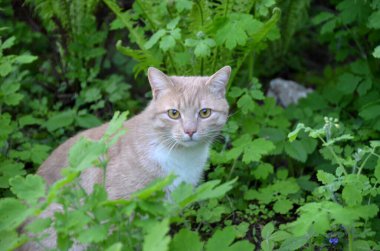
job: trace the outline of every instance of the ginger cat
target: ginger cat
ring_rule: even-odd
[[[134,192],[142,188],[156,178],[165,176],[173,172],[177,177],[169,190],[171,190],[181,182],[186,182],[195,185],[201,180],[203,169],[208,156],[210,144],[220,131],[226,122],[228,115],[228,104],[225,98],[225,88],[229,78],[231,70],[230,66],[225,66],[210,77],[197,77],[168,76],[152,66],[148,70],[148,78],[152,89],[153,99],[143,112],[128,120],[123,126],[128,130],[109,151],[109,162],[107,166],[106,187],[110,199],[128,198]],[[53,183],[60,178],[60,168],[66,166],[68,152],[72,145],[82,136],[95,140],[100,139],[109,124],[105,124],[99,127],[87,130],[71,138],[57,148],[42,165],[37,173],[45,178],[49,185]],[[102,182],[102,171],[98,168],[89,168],[84,171],[80,178],[83,186],[87,191],[91,191],[94,184]]]

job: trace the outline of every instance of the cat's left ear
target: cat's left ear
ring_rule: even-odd
[[[153,97],[155,100],[160,94],[160,93],[169,88],[173,86],[173,84],[169,77],[159,70],[153,67],[149,67],[148,70],[148,78],[152,89]]]
[[[220,97],[224,97],[225,96],[226,88],[230,75],[231,71],[231,67],[229,66],[225,66],[219,70],[214,74],[210,77],[206,84],[214,94],[220,96]]]

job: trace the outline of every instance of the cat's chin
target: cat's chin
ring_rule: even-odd
[[[180,143],[178,144],[184,147],[191,147],[196,146],[202,143],[200,142],[202,141],[196,140],[184,140],[177,142]]]

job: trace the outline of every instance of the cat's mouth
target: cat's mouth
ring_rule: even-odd
[[[179,145],[180,144],[183,146],[187,147],[194,146],[198,144],[199,144],[200,141],[197,139],[191,138],[187,138],[189,139],[183,139],[179,141]]]

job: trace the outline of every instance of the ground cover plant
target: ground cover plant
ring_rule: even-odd
[[[223,1],[190,0],[158,1],[75,0],[71,1],[25,0],[5,0],[0,5],[0,250],[13,250],[31,240],[40,243],[42,250],[47,228],[54,228],[57,233],[57,250],[68,250],[74,245],[83,245],[90,250],[380,250],[380,220],[379,215],[380,169],[380,4],[378,0],[308,1],[293,0]],[[206,170],[204,182],[196,188],[183,184],[174,191],[170,200],[165,197],[164,188],[172,182],[172,176],[157,181],[128,200],[108,200],[103,184],[96,185],[92,194],[86,194],[78,181],[78,175],[91,164],[107,172],[107,150],[124,132],[120,130],[122,121],[141,110],[151,96],[145,74],[148,66],[154,66],[171,75],[207,75],[224,65],[231,65],[233,71],[227,92],[231,116],[222,134],[214,144]],[[69,166],[64,168],[63,178],[48,189],[42,178],[33,173],[55,147],[80,130],[93,127],[112,119],[108,132],[97,142],[82,139],[70,151]],[[288,107],[283,107],[265,95],[269,87],[269,80],[279,77],[295,80],[314,90],[309,96]],[[38,217],[44,209],[52,205],[61,205],[62,209],[51,218],[43,219]]]

